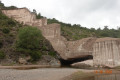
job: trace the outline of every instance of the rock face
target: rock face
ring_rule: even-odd
[[[93,68],[93,60],[86,60],[86,61],[75,63],[71,65],[72,67],[79,68],[88,68],[86,69],[91,68]]]
[[[27,64],[27,60],[23,58],[19,58],[18,62],[21,64],[25,64],[23,65]]]
[[[42,32],[43,36],[48,40],[49,40],[54,49],[54,50],[58,52],[62,59],[67,60],[69,60],[83,57],[91,55],[93,55],[94,64],[95,66],[104,65],[111,66],[111,67],[120,65],[120,40],[115,38],[101,38],[99,39],[90,37],[75,41],[68,41],[62,36],[60,31],[61,31],[60,25],[55,23],[47,25],[47,19],[43,18],[44,19],[36,19],[36,15],[35,14],[30,12],[27,8],[18,8],[20,9],[6,10],[2,10],[2,12],[10,18],[12,18],[21,23],[33,26],[39,28]]]
[[[12,18],[21,23],[33,26],[40,26],[47,25],[47,21],[44,21],[47,19],[42,18],[44,19],[36,19],[36,18],[35,14],[30,12],[27,8],[19,8],[19,9],[5,10],[1,11],[10,18]]]
[[[48,65],[50,65],[52,67],[60,67],[61,65],[60,61],[59,60],[54,58],[54,57],[47,55],[42,55],[41,60],[37,62],[37,64]]]

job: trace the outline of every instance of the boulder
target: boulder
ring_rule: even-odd
[[[60,67],[61,65],[60,61],[56,59],[54,59],[50,61],[50,65],[53,67]]]
[[[49,55],[42,55],[41,59],[39,59],[41,60],[37,62],[37,64],[42,65],[49,65],[53,67],[60,67],[61,65],[60,61],[57,59]]]
[[[93,60],[88,60],[84,61],[71,64],[72,67],[77,68],[84,68],[88,69],[89,68],[93,68]]]
[[[27,64],[27,60],[24,58],[19,58],[18,62],[20,63],[18,64]]]

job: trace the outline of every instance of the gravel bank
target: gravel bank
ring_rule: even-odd
[[[22,70],[8,69],[0,69],[0,80],[59,80],[75,72],[80,71],[81,71],[81,69],[77,69],[65,68],[39,68],[41,69],[36,69],[26,70]],[[86,72],[88,72],[87,69]]]

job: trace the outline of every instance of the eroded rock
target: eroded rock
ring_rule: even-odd
[[[18,62],[20,63],[18,64],[27,64],[27,60],[24,58],[19,58]]]
[[[93,68],[93,60],[88,60],[84,61],[71,64],[72,67],[86,69],[84,68],[88,69],[89,68]]]
[[[60,61],[57,59],[56,59],[53,57],[49,55],[42,55],[41,59],[37,62],[37,64],[44,65],[49,65],[53,67],[60,67],[61,65]]]

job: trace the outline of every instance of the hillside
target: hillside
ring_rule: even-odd
[[[4,63],[11,63],[13,64],[20,63],[20,61],[21,57],[23,61],[27,60],[28,63],[26,64],[30,64],[35,61],[35,62],[40,60],[42,58],[43,54],[44,55],[50,56],[48,57],[43,57],[43,58],[49,59],[51,57],[56,59],[56,55],[59,50],[59,54],[63,54],[63,56],[67,53],[68,49],[71,51],[72,56],[75,50],[75,53],[77,50],[80,51],[78,48],[81,44],[83,41],[83,43],[86,42],[85,46],[87,43],[88,45],[87,46],[88,48],[91,44],[90,45],[90,39],[93,44],[92,39],[86,37],[111,37],[120,38],[120,28],[116,29],[118,30],[112,29],[108,29],[108,25],[107,27],[106,25],[104,29],[97,29],[97,30],[93,28],[89,29],[78,24],[71,25],[71,24],[64,23],[57,20],[55,18],[51,19],[46,19],[46,23],[48,21],[48,25],[46,24],[46,27],[43,27],[43,25],[40,26],[42,29],[35,28],[38,26],[30,26],[26,25],[23,23],[20,24],[20,23],[14,20],[9,18],[6,16],[1,12],[0,13],[0,36],[1,34],[0,43],[0,54],[1,64]],[[33,15],[34,17],[34,18],[32,18],[34,24],[34,22],[35,18],[37,18],[36,20],[44,17],[39,14],[38,15],[35,9],[32,13],[30,12],[27,10],[29,12],[28,16]],[[5,7],[1,2],[1,9],[11,9],[11,10],[16,8],[18,8],[13,6],[9,7]],[[68,41],[63,41],[65,40],[63,37],[61,38],[60,32]],[[23,17],[24,17],[25,12],[20,12],[22,13],[20,18]],[[69,41],[70,40],[79,40],[75,42],[73,41]],[[52,23],[59,23],[57,24],[50,24]],[[41,34],[41,30],[43,33],[45,34]],[[14,14],[17,15],[18,12]],[[34,12],[35,13],[34,15],[32,14]],[[27,19],[30,20],[30,17]],[[11,13],[12,15],[15,13]],[[75,48],[73,51],[73,47]],[[21,20],[24,21],[24,19]],[[61,28],[61,32],[60,29],[60,27]],[[56,51],[54,51],[55,48]],[[87,39],[82,39],[85,38]],[[19,9],[15,9],[17,10]],[[7,14],[9,14],[8,12]],[[39,21],[41,20],[37,20]],[[31,23],[30,21],[29,23]],[[71,44],[72,42],[72,46]],[[64,57],[63,59],[65,59]],[[36,17],[35,16],[36,14]],[[39,24],[38,25],[39,27]],[[60,26],[61,24],[61,27]],[[53,48],[54,46],[54,49]],[[60,53],[61,52],[63,53]],[[49,60],[48,61],[49,63]]]
[[[79,24],[76,24],[72,25],[67,23],[61,22],[57,20],[54,18],[52,19],[48,19],[48,24],[53,23],[57,23],[61,24],[61,29],[62,33],[61,34],[69,40],[78,40],[83,38],[92,37],[102,38],[103,37],[107,37],[120,38],[120,27],[117,29],[109,29],[108,26],[104,26],[104,29],[97,28],[99,29],[91,28],[91,29],[84,27]]]
[[[37,64],[41,63],[41,61],[46,64],[49,64],[50,61],[51,60],[55,60],[53,59],[56,58],[56,53],[51,45],[48,40],[45,39],[42,35],[40,30],[31,26],[21,24],[18,22],[10,18],[9,18],[2,13],[0,9],[0,64],[3,65],[16,65],[20,63],[21,62],[23,64],[30,64],[37,63]],[[17,7],[5,7],[3,3],[0,3],[0,8],[5,9],[13,9]],[[49,61],[45,61],[46,57],[48,57],[50,59]],[[31,33],[30,35],[28,32],[28,31]],[[35,37],[33,40],[33,36]]]

